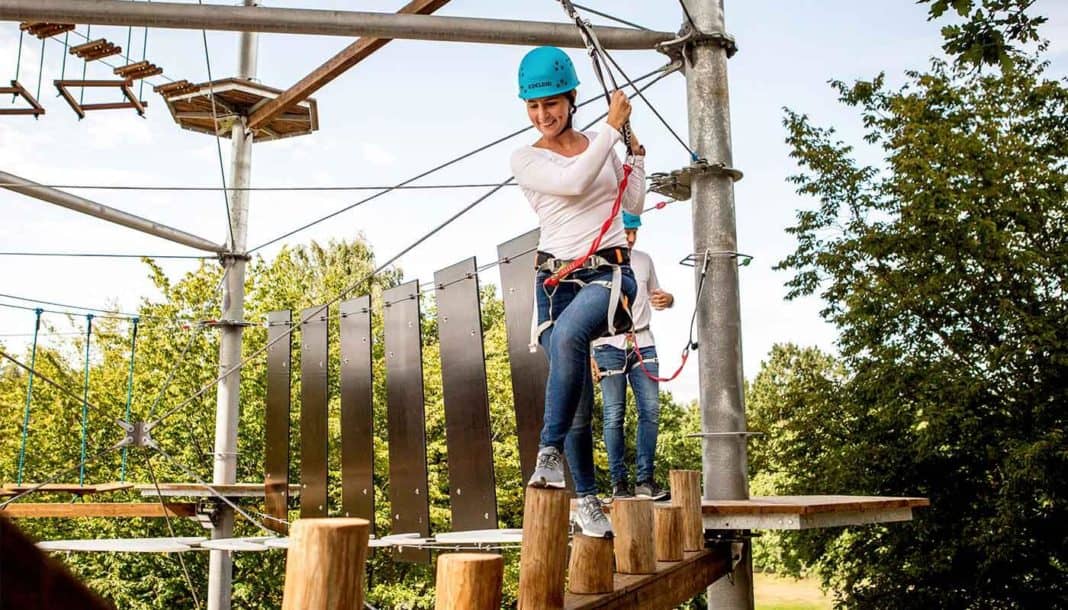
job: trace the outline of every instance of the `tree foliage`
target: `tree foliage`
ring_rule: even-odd
[[[174,281],[148,260],[148,271],[163,298],[141,303],[132,413],[136,420],[176,411],[152,432],[168,456],[154,455],[151,474],[141,449],[129,453],[128,479],[136,482],[183,481],[211,479],[218,343],[216,332],[188,321],[217,319],[220,270],[210,263]],[[403,274],[395,268],[365,282],[375,265],[372,251],[363,240],[285,247],[271,260],[253,259],[246,284],[246,319],[262,323],[268,311],[292,309],[296,320],[301,309],[323,304],[357,283],[351,295],[371,293],[373,341],[376,528],[379,533],[390,533],[388,443],[381,291],[398,283]],[[38,379],[35,384],[28,438],[26,481],[40,481],[78,462],[84,337],[50,336],[43,340],[37,356],[37,370],[76,394],[71,398]],[[480,293],[500,527],[522,527],[522,490],[503,306],[491,285]],[[196,606],[176,556],[96,554],[72,554],[63,558],[84,581],[122,607],[136,610]],[[116,442],[118,430],[113,422],[124,415],[130,342],[129,325],[124,320],[96,319],[91,344],[89,401],[98,407],[89,417],[89,455]],[[451,520],[440,359],[434,300],[428,293],[422,303],[423,359],[431,532],[449,531]],[[367,598],[378,608],[429,608],[433,606],[433,566],[394,562],[388,552],[371,554]],[[266,364],[258,356],[243,367],[237,481],[262,482]],[[264,609],[280,607],[284,572],[283,553],[235,553],[234,608]],[[157,519],[23,520],[18,525],[40,539],[170,536],[167,524]],[[0,372],[0,480],[14,481],[27,377],[21,369],[5,363]],[[684,435],[699,428],[696,409],[677,405],[663,392],[659,468],[699,466],[699,446]],[[334,322],[329,329],[329,492],[333,515],[340,509],[340,427],[338,326]],[[292,391],[290,481],[300,480],[300,380],[294,373]],[[113,452],[87,466],[87,482],[116,481],[120,470],[120,453]],[[202,601],[206,591],[207,554],[189,552],[183,556],[193,587]],[[518,552],[506,554],[505,603],[514,607],[518,580]],[[266,345],[266,328],[255,324],[244,330],[243,354],[250,357]],[[201,526],[184,519],[172,521],[176,536],[204,536]],[[256,527],[239,518],[235,535],[262,535]],[[106,501],[144,501],[135,493],[118,493]],[[295,340],[290,370],[299,371],[300,344]],[[33,501],[70,501],[69,495],[36,496]],[[259,502],[246,501],[246,510],[261,511]],[[203,387],[204,394],[182,406],[188,397]],[[626,423],[633,439],[633,416]],[[336,304],[329,311],[336,321]]]
[[[793,272],[789,296],[817,294],[827,303],[822,315],[837,326],[842,363],[833,365],[818,356],[781,348],[750,389],[776,397],[751,401],[756,420],[776,432],[754,459],[757,476],[781,493],[843,493],[928,496],[932,503],[912,525],[810,533],[786,538],[784,565],[813,564],[846,606],[858,608],[1007,608],[1068,607],[1068,412],[1068,300],[1068,91],[1063,80],[1050,79],[1040,58],[1017,53],[990,75],[968,68],[969,51],[961,51],[961,65],[935,61],[927,72],[908,71],[904,85],[891,89],[883,76],[853,83],[833,82],[843,104],[858,111],[865,127],[863,148],[879,156],[879,163],[861,164],[854,146],[838,139],[834,129],[815,126],[806,115],[788,110],[784,122],[799,171],[791,180],[819,205],[799,212],[793,228],[798,247],[778,267]],[[1021,7],[1022,3],[984,2],[984,9]],[[932,12],[946,9],[947,2],[934,2]],[[1010,26],[1002,35],[1020,40]],[[959,12],[973,3],[953,2]]]

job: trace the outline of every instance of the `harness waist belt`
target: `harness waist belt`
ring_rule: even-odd
[[[582,268],[594,268],[605,265],[618,265],[630,263],[630,255],[629,248],[623,247],[609,247],[597,251],[588,259]],[[572,261],[555,258],[553,254],[539,250],[536,255],[536,268],[554,273],[556,269],[563,268]],[[548,263],[553,269],[545,268]]]

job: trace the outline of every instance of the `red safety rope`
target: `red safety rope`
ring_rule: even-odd
[[[633,169],[629,164],[623,164],[623,175],[609,216],[603,223],[597,236],[591,244],[587,252],[581,257],[572,261],[545,280],[544,285],[551,288],[557,286],[559,282],[580,267],[595,253],[600,249],[600,245],[604,236],[611,228],[614,222],[620,213],[622,199],[628,183],[630,175]]]
[[[630,333],[630,339],[634,345],[634,352],[637,356],[639,365],[644,375],[652,381],[661,382],[670,382],[677,378],[685,367],[690,351],[689,343],[682,353],[680,365],[670,377],[661,377],[654,375],[647,369],[639,348],[638,348],[636,338],[634,334]]]

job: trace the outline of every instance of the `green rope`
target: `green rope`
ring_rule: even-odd
[[[131,413],[132,394],[134,379],[134,370],[139,317],[132,318],[132,332],[129,371],[126,403],[125,416],[125,421],[129,424]],[[127,461],[127,446],[122,449],[120,482],[125,482]]]
[[[18,49],[14,80],[18,81],[20,72],[22,49],[23,45],[24,31],[20,30],[19,45]],[[13,94],[13,103],[17,95]]]
[[[79,471],[79,485],[84,485],[86,458],[87,438],[88,402],[89,380],[89,368],[90,346],[92,331],[92,321],[94,317],[91,313],[86,315],[87,323],[84,376],[83,403],[82,415],[81,440],[81,457]]]
[[[35,365],[38,337],[43,310],[39,308],[35,310],[36,316],[31,355],[23,422],[17,474],[17,484],[21,486],[23,479],[24,465],[30,418],[30,413],[32,398]]]
[[[43,68],[45,45],[46,39],[42,39],[41,42],[40,59],[38,76],[37,87],[37,99],[40,100],[41,85],[43,77]]]
[[[61,80],[65,79],[65,68],[67,57],[69,53],[69,31],[64,34],[64,42],[63,40],[64,52],[62,53],[61,76]]]
[[[147,56],[148,28],[146,25],[143,33],[143,37],[142,60],[145,60]],[[140,81],[139,86],[138,99],[142,99],[143,97],[144,80],[143,77]]]
[[[82,81],[86,80],[86,76],[88,61],[83,60],[83,64]],[[84,99],[85,87],[81,87],[79,101],[79,105],[82,105],[84,103]],[[88,24],[86,32],[86,40],[91,42],[91,24]]]
[[[131,50],[132,40],[132,26],[128,26],[128,33],[126,46],[123,49],[123,54],[120,54],[120,57],[126,56],[125,57],[128,64],[133,63],[132,58]],[[119,98],[124,100],[125,96],[124,94],[120,89],[119,94]],[[124,454],[125,456],[125,449]]]

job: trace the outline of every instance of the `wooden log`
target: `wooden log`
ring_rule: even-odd
[[[543,489],[527,487],[524,508],[518,603],[518,610],[546,610],[559,609],[563,606],[571,492],[566,490],[547,488]]]
[[[439,555],[437,562],[436,593],[435,610],[497,610],[501,607],[503,572],[504,563],[502,555],[483,553],[447,553]]]
[[[291,526],[282,610],[362,610],[364,601],[363,583],[370,527],[368,520],[353,518],[319,518],[298,520]]]
[[[611,516],[615,538],[614,547],[617,571],[622,574],[649,574],[656,571],[656,558],[654,542],[654,519],[653,500],[648,498],[617,498],[612,504]]]
[[[683,542],[683,507],[671,505],[669,506],[656,506],[654,518],[655,526],[655,548],[657,561],[672,562],[681,561],[684,555]]]
[[[602,538],[586,536],[577,532],[572,539],[568,574],[569,578],[568,591],[574,594],[597,594],[608,593],[613,590],[613,575],[614,569],[613,542],[612,538]]]
[[[669,474],[672,501],[673,505],[683,507],[683,549],[687,551],[694,551],[704,548],[701,496],[701,475],[700,471],[680,470],[671,470]]]

